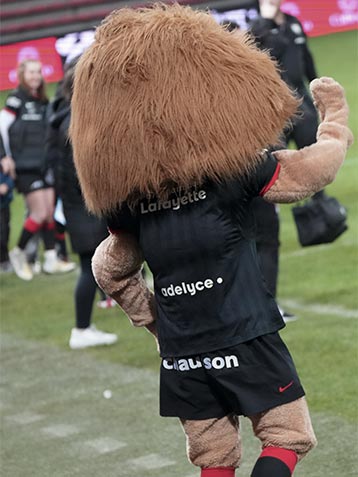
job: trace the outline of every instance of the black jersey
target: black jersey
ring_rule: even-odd
[[[284,14],[285,20],[281,25],[276,24],[274,20],[262,18],[255,20],[251,26],[251,32],[255,37],[257,42],[261,48],[270,50],[271,56],[278,60],[283,80],[294,88],[303,89],[305,80],[311,81],[317,77],[316,71],[312,56],[307,45],[307,38],[302,26],[298,19],[288,14]]]
[[[10,127],[9,132],[10,146],[11,152],[15,161],[17,173],[38,171],[43,169],[46,161],[45,154],[45,143],[46,121],[47,102],[32,96],[24,89],[20,87],[10,93],[6,101],[5,109],[15,115],[15,121]]]
[[[212,351],[235,345],[265,334],[277,331],[285,325],[273,298],[265,287],[257,261],[254,224],[250,206],[251,200],[271,184],[277,175],[279,166],[273,156],[267,155],[266,160],[249,176],[220,183],[209,181],[190,191],[171,195],[166,201],[146,200],[140,202],[134,214],[124,207],[107,221],[111,231],[128,230],[137,235],[146,260],[153,274],[157,309],[157,324],[161,355],[165,357],[181,356]]]

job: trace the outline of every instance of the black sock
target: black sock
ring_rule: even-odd
[[[55,221],[55,235],[56,247],[57,253],[60,258],[64,260],[67,260],[68,256],[65,234],[65,227],[61,224],[59,222]]]
[[[42,235],[44,243],[45,249],[48,250],[54,250],[55,248],[55,223],[53,222],[47,222],[49,223],[45,223],[42,231]]]
[[[30,217],[29,217],[25,220],[24,224],[17,246],[22,250],[24,250],[27,244],[32,237],[41,229],[42,225],[36,222]]]
[[[291,472],[287,465],[280,460],[276,458],[272,457],[260,457],[256,463],[252,473],[250,477],[291,477]]]

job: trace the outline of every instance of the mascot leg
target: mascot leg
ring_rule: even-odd
[[[268,411],[249,417],[252,422],[254,433],[262,442],[262,452],[254,467],[251,477],[266,477],[271,474],[277,477],[291,477],[297,462],[303,458],[316,444],[316,439],[313,431],[306,401],[304,397],[290,403],[271,409]]]
[[[203,420],[181,420],[187,440],[187,451],[190,462],[195,465],[201,467],[201,477],[234,477],[235,473],[235,468],[239,466],[241,455],[241,441],[239,431],[239,421],[237,417],[231,415],[222,418],[218,418]]]

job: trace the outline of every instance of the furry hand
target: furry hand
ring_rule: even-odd
[[[322,122],[321,126],[325,124],[333,122],[338,125],[346,127],[348,120],[349,110],[343,87],[333,79],[328,77],[322,77],[312,81],[310,87],[315,105],[320,115]],[[347,128],[347,148],[353,143],[353,135]],[[321,127],[318,132],[318,137],[320,132]]]
[[[119,304],[127,315],[134,326],[146,326],[150,332],[156,337],[154,296],[147,287],[142,275],[141,270],[143,260],[141,251],[138,243],[135,237],[128,233],[122,233],[116,235],[112,234],[98,246],[92,260],[92,264],[93,272],[97,282],[102,290]]]
[[[317,132],[317,142],[307,147],[297,150],[281,150],[274,153],[281,167],[278,179],[263,197],[270,202],[283,203],[294,202],[305,198],[322,189],[334,180],[337,173],[345,158],[347,150],[353,139],[352,133],[348,127],[348,115],[349,111],[343,88],[337,82],[330,78],[323,77],[315,80],[311,84],[311,89],[314,100],[322,120]]]

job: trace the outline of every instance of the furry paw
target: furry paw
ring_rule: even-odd
[[[319,112],[323,122],[325,119],[327,114],[330,112],[334,113],[341,108],[345,107],[346,105],[345,95],[343,87],[337,82],[333,79],[329,77],[321,77],[321,78],[313,80],[310,85],[311,90],[315,105]]]

